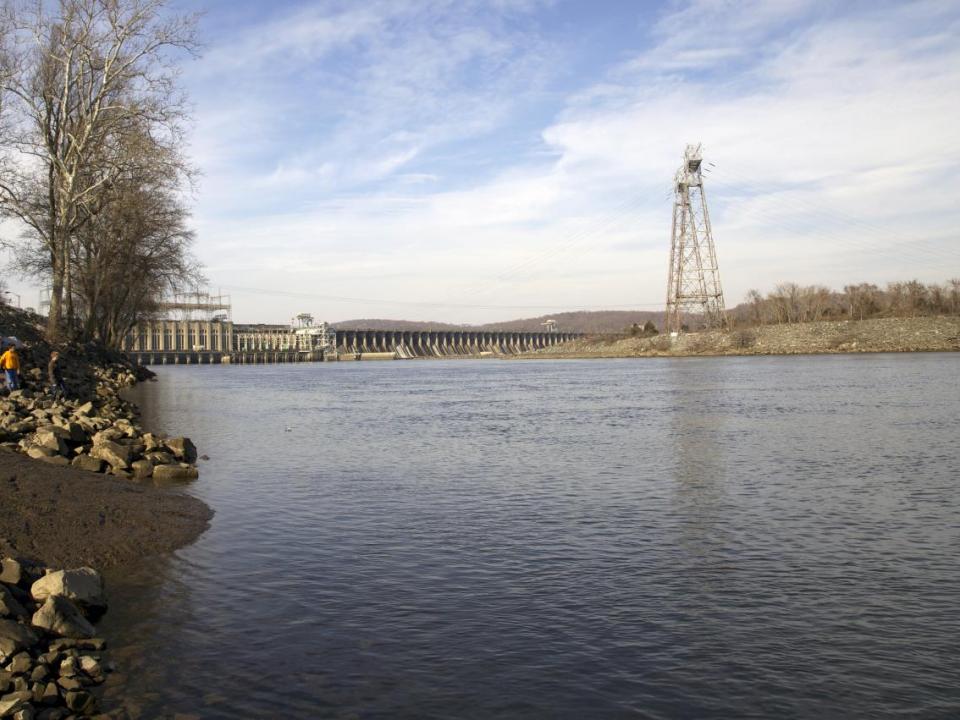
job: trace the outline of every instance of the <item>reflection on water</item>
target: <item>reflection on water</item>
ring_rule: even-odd
[[[210,459],[190,489],[217,510],[211,529],[192,546],[109,576],[114,603],[104,626],[112,638],[123,676],[112,680],[107,694],[144,718],[191,714],[197,717],[805,717],[950,716],[960,709],[956,554],[960,547],[957,355],[557,362],[466,361],[272,366],[161,368],[160,380],[139,389],[147,426],[190,434]]]

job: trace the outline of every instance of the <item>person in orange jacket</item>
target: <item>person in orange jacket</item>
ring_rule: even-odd
[[[19,389],[20,361],[15,345],[10,345],[7,349],[0,357],[0,367],[5,372],[7,386],[10,391]]]

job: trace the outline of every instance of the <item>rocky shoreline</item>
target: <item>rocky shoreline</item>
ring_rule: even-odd
[[[0,567],[0,628],[0,700],[0,717],[16,720],[61,720],[97,717],[99,703],[92,689],[105,681],[105,674],[113,670],[113,665],[103,654],[107,642],[97,637],[93,622],[106,611],[107,605],[102,578],[94,569],[85,567],[64,571],[4,558]]]
[[[178,486],[197,477],[197,451],[190,439],[147,432],[139,425],[137,407],[120,396],[123,390],[153,374],[98,346],[69,346],[60,350],[70,399],[55,399],[46,392],[44,371],[52,348],[38,337],[22,350],[22,388],[0,398],[0,605],[0,718],[19,720],[75,720],[122,715],[99,715],[96,689],[112,666],[103,653],[107,643],[96,635],[94,623],[107,609],[105,588],[98,569],[173,550],[192,541],[207,528],[213,513],[203,502],[177,490]]]
[[[23,374],[22,389],[11,391],[0,403],[0,448],[22,452],[32,458],[55,465],[71,465],[90,472],[106,472],[116,476],[141,480],[153,477],[160,481],[197,479],[197,451],[192,442],[185,437],[171,438],[145,431],[137,424],[138,412],[135,406],[121,397],[121,390],[153,375],[148,370],[135,367],[104,351],[76,350],[64,352],[67,384],[76,399],[53,399],[45,390],[42,370],[49,358],[49,348],[40,345],[25,351],[25,364],[34,366]]]

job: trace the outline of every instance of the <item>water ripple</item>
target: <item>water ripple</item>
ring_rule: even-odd
[[[235,717],[504,718],[954,717],[960,714],[960,628],[958,556],[960,549],[960,448],[960,355],[905,355],[574,362],[435,362],[161,369],[161,380],[140,389],[147,425],[188,432],[212,458],[191,490],[217,509],[212,528],[193,546],[109,577],[115,604],[106,622],[123,672],[107,688],[108,699],[126,703],[133,717]]]

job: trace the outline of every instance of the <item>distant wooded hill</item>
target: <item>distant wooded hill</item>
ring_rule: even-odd
[[[590,333],[614,333],[623,332],[634,323],[641,325],[652,320],[659,328],[663,319],[663,312],[641,311],[577,311],[546,315],[534,318],[519,319],[478,325],[456,325],[442,322],[375,319],[359,319],[333,323],[334,328],[342,330],[360,329],[375,330],[497,330],[524,332],[535,332],[544,330],[543,323],[549,319],[555,320],[559,329],[564,331]]]
[[[801,323],[809,321],[947,315],[960,315],[960,277],[941,284],[933,283],[926,284],[917,280],[888,283],[885,288],[867,283],[844,286],[842,293],[821,285],[803,286],[793,283],[781,283],[764,296],[757,290],[748,291],[747,300],[728,309],[727,317],[734,326]],[[661,330],[665,313],[653,311],[574,311],[475,326],[430,322],[371,319],[352,320],[334,324],[339,329],[452,330],[498,330],[535,332],[543,329],[542,323],[549,319],[556,320],[559,330],[596,334],[626,332],[634,323],[642,325],[650,320]],[[697,316],[686,315],[684,320],[693,330],[701,326]]]

